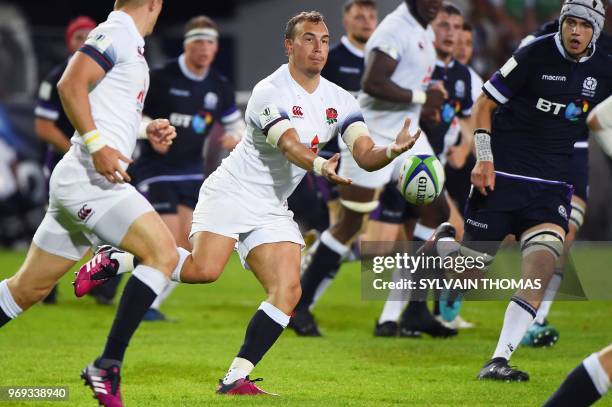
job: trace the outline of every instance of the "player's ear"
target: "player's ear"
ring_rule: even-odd
[[[291,39],[287,39],[287,37],[284,41],[285,54],[289,57],[292,52],[293,46],[293,42]]]

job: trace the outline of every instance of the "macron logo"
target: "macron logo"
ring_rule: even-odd
[[[541,79],[543,80],[550,81],[560,81],[564,82],[568,80],[567,79],[566,76],[549,75],[545,74],[543,74]]]

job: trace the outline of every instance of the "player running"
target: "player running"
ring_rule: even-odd
[[[464,245],[476,252],[494,254],[506,234],[514,234],[520,242],[522,253],[522,274],[525,279],[540,279],[548,284],[554,273],[555,264],[562,252],[568,224],[573,187],[569,183],[569,172],[574,143],[588,131],[585,122],[588,111],[609,95],[612,89],[612,74],[608,68],[612,60],[595,46],[603,25],[606,5],[600,0],[567,0],[561,8],[559,32],[539,38],[519,50],[483,87],[484,93],[476,102],[474,113],[478,129],[475,133],[477,163],[472,173],[473,190],[465,213],[466,220]],[[529,374],[508,365],[508,361],[535,318],[546,288],[545,284],[538,290],[519,290],[512,298],[506,312],[498,343],[492,357],[480,371],[478,378],[508,381],[527,381]],[[487,242],[486,247],[475,242]]]
[[[71,140],[72,146],[54,170],[50,180],[50,200],[47,212],[34,237],[26,258],[18,273],[0,283],[0,326],[5,325],[44,297],[58,280],[81,258],[95,240],[105,241],[136,254],[141,261],[126,285],[103,359],[87,367],[82,375],[102,405],[121,406],[119,383],[119,370],[125,347],[149,306],[163,287],[178,263],[179,255],[172,235],[154,209],[136,189],[127,183],[130,179],[125,170],[135,145],[143,106],[149,83],[148,66],[144,56],[144,37],[152,32],[162,7],[162,0],[117,0],[107,20],[91,32],[86,42],[72,58],[58,85],[59,94],[65,111],[76,131]],[[161,144],[169,143],[176,133],[166,120],[156,120],[146,126],[147,135]]]
[[[279,337],[290,320],[290,315],[300,297],[300,254],[303,238],[285,202],[306,172],[311,170],[335,183],[348,184],[352,181],[335,173],[339,155],[327,160],[315,154],[335,135],[341,136],[359,165],[369,171],[379,170],[414,145],[419,133],[412,137],[408,130],[411,121],[406,120],[395,141],[383,146],[375,146],[356,101],[351,94],[321,77],[320,73],[327,59],[329,48],[329,34],[321,14],[313,11],[299,13],[288,21],[285,33],[285,49],[290,61],[256,85],[246,109],[247,134],[231,154],[203,184],[196,208],[190,237],[194,248],[191,255],[181,261],[171,279],[187,283],[211,283],[220,276],[235,247],[244,265],[252,271],[265,289],[267,296],[249,322],[243,344],[227,373],[217,386],[217,393],[252,395],[265,393],[248,376]],[[108,270],[92,261],[91,277]],[[87,283],[88,273],[81,273],[79,283]],[[294,107],[301,107],[301,116],[293,113]],[[115,272],[130,271],[113,266]]]
[[[215,22],[206,16],[196,16],[189,20],[185,26],[183,43],[184,53],[151,72],[151,84],[144,107],[145,122],[150,117],[168,117],[171,124],[177,128],[177,136],[172,145],[161,146],[146,142],[141,143],[141,154],[129,170],[134,185],[149,201],[167,225],[179,246],[191,251],[191,245],[188,239],[193,213],[204,176],[203,145],[213,126],[217,122],[223,125],[225,133],[221,144],[230,151],[238,142],[245,128],[243,118],[235,103],[234,90],[229,81],[211,66],[218,50],[218,30]],[[166,320],[164,314],[159,311],[160,306],[176,286],[177,282],[170,282],[145,314],[144,320]]]
[[[389,144],[402,125],[407,114],[411,119],[416,129],[423,106],[438,110],[447,94],[440,84],[429,87],[430,81],[435,64],[434,34],[429,24],[436,16],[441,6],[441,0],[406,0],[382,21],[366,44],[365,53],[366,68],[362,82],[363,90],[359,96],[359,101],[376,144]],[[401,166],[404,158],[399,158],[393,165],[375,172],[364,172],[351,156],[349,150],[342,148],[342,163],[339,174],[353,179],[353,184],[339,187],[341,208],[338,222],[321,234],[320,243],[302,277],[304,289],[301,299],[295,310],[293,329],[301,336],[321,336],[318,327],[309,309],[321,284],[329,285],[329,279],[334,277],[350,250],[350,243],[361,229],[364,217],[378,207],[378,193],[392,177],[392,173]],[[425,136],[421,137],[410,154],[434,154]]]

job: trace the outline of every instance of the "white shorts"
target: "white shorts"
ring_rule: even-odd
[[[48,210],[33,239],[35,244],[46,252],[72,260],[79,261],[90,247],[103,243],[119,246],[132,223],[143,214],[154,210],[148,201],[130,184],[113,184],[96,172],[91,163],[89,155],[74,145],[55,168],[50,179],[50,197]]]
[[[247,268],[246,259],[250,251],[261,244],[288,241],[304,246],[304,241],[297,225],[293,219],[293,212],[289,210],[286,204],[282,205],[253,196],[245,192],[239,185],[232,175],[220,166],[204,182],[200,190],[199,199],[193,214],[193,220],[190,239],[198,232],[209,232],[229,237],[237,241],[236,248],[244,267]]]
[[[421,154],[434,155],[433,150],[428,141],[426,136],[423,132],[412,148],[396,158],[392,163],[376,171],[369,172],[359,167],[345,143],[339,143],[341,152],[340,168],[338,174],[343,177],[350,178],[354,185],[366,188],[375,189],[383,188],[388,182],[399,177],[399,172],[404,161],[409,156]],[[393,140],[372,131],[370,135],[376,146],[385,146],[393,142]]]

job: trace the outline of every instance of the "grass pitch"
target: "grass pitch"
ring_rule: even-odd
[[[359,265],[355,263],[345,265],[323,299],[316,307],[315,313],[325,336],[321,338],[300,338],[287,330],[253,373],[252,377],[265,377],[262,388],[282,395],[278,398],[263,397],[239,399],[215,396],[214,389],[241,345],[247,323],[264,297],[263,291],[250,273],[242,269],[237,258],[233,257],[221,279],[214,284],[205,286],[180,285],[162,308],[166,314],[177,319],[177,323],[142,323],[127,351],[123,374],[122,392],[126,406],[201,406],[234,404],[247,405],[318,405],[367,406],[393,405],[538,406],[554,391],[569,371],[586,356],[611,342],[612,314],[610,302],[560,302],[553,305],[550,320],[561,332],[560,343],[549,349],[519,348],[511,362],[531,373],[531,382],[509,384],[476,381],[475,376],[495,347],[507,302],[467,302],[462,315],[478,326],[450,340],[387,338],[372,338],[372,330],[383,303],[361,301]],[[115,313],[115,307],[98,306],[91,298],[76,299],[71,292],[70,273],[61,281],[59,304],[53,306],[37,305],[0,331],[0,386],[69,386],[69,401],[53,403],[30,401],[18,403],[0,401],[0,405],[39,405],[78,406],[97,405],[79,379],[80,370],[100,353]],[[10,276],[17,270],[24,256],[21,252],[0,252],[0,279]],[[608,395],[599,405],[612,405],[612,398]]]

